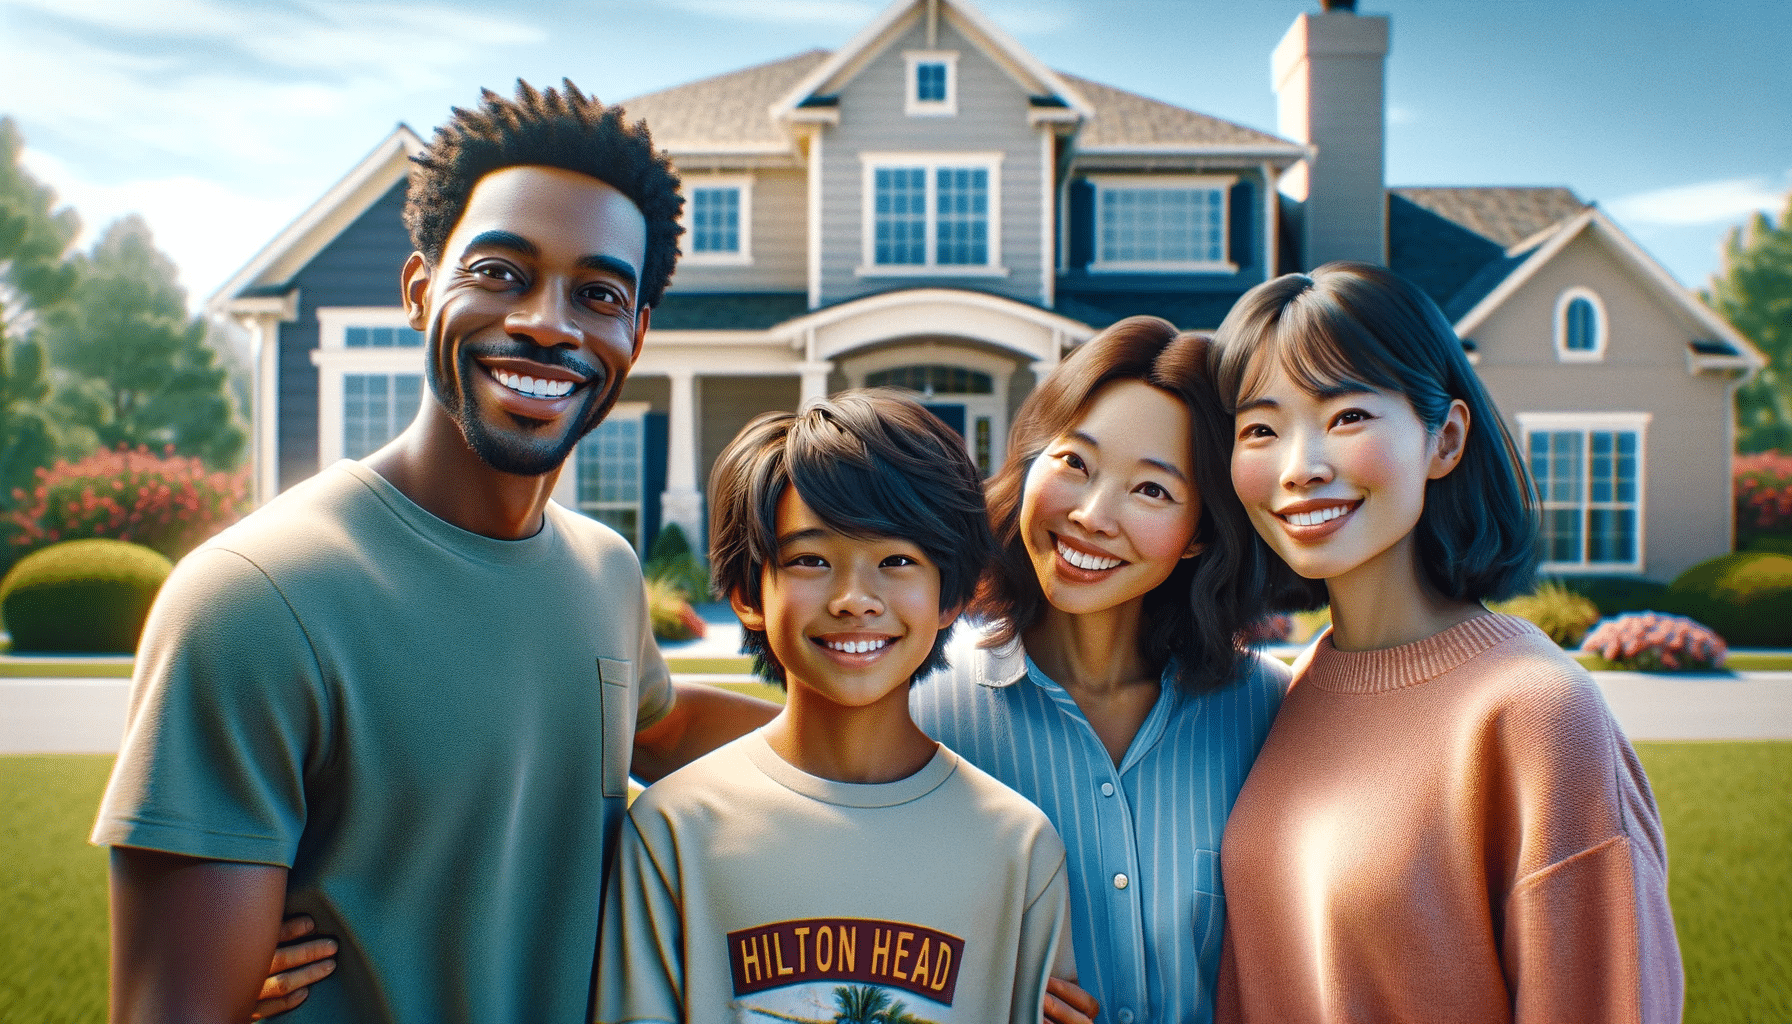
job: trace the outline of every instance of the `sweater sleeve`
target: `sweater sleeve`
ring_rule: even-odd
[[[1519,872],[1505,901],[1502,957],[1514,997],[1515,1020],[1521,1024],[1559,1020],[1677,1024],[1682,1014],[1683,973],[1668,897],[1666,851],[1659,814],[1643,768],[1590,679],[1572,678],[1555,695],[1544,724],[1530,731],[1532,775],[1516,786],[1521,795]]]

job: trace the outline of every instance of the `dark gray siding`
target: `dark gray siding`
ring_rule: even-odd
[[[405,182],[400,181],[306,265],[289,283],[299,289],[298,320],[281,326],[279,336],[279,486],[282,490],[318,472],[318,373],[310,358],[319,343],[318,307],[346,306],[395,306],[401,304],[400,272],[412,248],[401,221]]]

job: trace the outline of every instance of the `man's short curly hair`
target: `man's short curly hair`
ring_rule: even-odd
[[[562,90],[539,91],[519,78],[514,101],[485,89],[477,110],[455,108],[449,122],[437,127],[431,144],[413,160],[403,218],[413,245],[434,266],[440,263],[448,238],[464,212],[473,189],[483,176],[511,166],[545,166],[578,172],[607,183],[634,203],[646,220],[646,251],[638,295],[640,306],[658,305],[678,259],[679,216],[683,204],[679,179],[666,154],[656,153],[645,121],[627,122],[621,106],[605,106],[564,79]]]

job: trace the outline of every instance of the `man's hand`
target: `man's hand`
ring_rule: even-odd
[[[111,1018],[114,1024],[177,1021],[193,1024],[238,1024],[249,1019],[277,942],[287,874],[285,867],[205,860],[137,848],[114,847],[111,852]]]
[[[276,950],[251,1018],[260,1020],[286,1012],[301,1004],[308,997],[308,986],[325,978],[335,969],[336,962],[333,958],[338,948],[335,940],[327,937],[299,940],[315,931],[314,920],[307,915],[296,915],[282,921],[279,936],[280,945]]]
[[[1048,979],[1047,994],[1044,1003],[1044,1024],[1092,1024],[1100,1007],[1094,997],[1073,983],[1054,977]]]

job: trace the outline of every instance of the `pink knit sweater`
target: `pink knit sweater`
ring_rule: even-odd
[[[1229,907],[1215,1013],[1221,1022],[1677,1022],[1681,1015],[1683,976],[1667,895],[1665,846],[1657,808],[1642,768],[1589,676],[1528,621],[1487,614],[1410,645],[1370,652],[1342,653],[1324,636],[1303,664],[1230,816],[1223,841],[1222,872]]]

